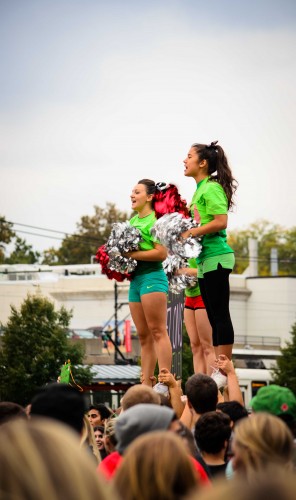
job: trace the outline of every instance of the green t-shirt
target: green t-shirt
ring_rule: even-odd
[[[201,295],[199,284],[197,282],[197,285],[193,287],[187,287],[185,290],[185,296],[190,297],[195,297]],[[191,268],[197,268],[197,263],[196,259],[192,259],[194,258],[188,260],[189,266]]]
[[[159,241],[152,236],[150,232],[152,228],[157,220],[154,212],[153,212],[145,217],[141,218],[137,214],[129,221],[131,225],[137,228],[141,232],[142,240],[139,244],[139,250],[149,250],[154,249],[154,243],[159,243]],[[137,260],[137,266],[133,274],[134,276],[140,274],[148,273],[162,269],[162,262],[155,262],[143,261]]]
[[[223,188],[218,182],[209,180],[209,177],[207,177],[197,184],[197,188],[193,196],[190,207],[191,215],[202,226],[212,221],[215,215],[222,215],[228,213],[228,202],[226,194]],[[197,259],[197,264],[209,257],[229,253],[233,253],[233,251],[227,243],[226,229],[221,231],[204,235],[202,239],[202,250]]]

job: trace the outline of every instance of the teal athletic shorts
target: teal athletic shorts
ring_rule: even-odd
[[[227,254],[218,255],[211,257],[207,258],[203,261],[199,263],[198,264],[198,278],[203,278],[205,273],[211,272],[212,271],[217,270],[218,266],[218,264],[221,264],[222,268],[226,269],[230,269],[233,270],[235,262],[235,260],[234,253],[225,253]]]
[[[160,270],[145,274],[140,274],[134,277],[130,284],[129,293],[129,302],[141,302],[141,296],[145,294],[156,292],[162,292],[168,295],[168,281],[166,275],[162,269]]]

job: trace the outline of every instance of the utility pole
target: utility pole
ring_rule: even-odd
[[[271,275],[274,276],[278,276],[278,252],[277,248],[271,248],[270,257],[270,263]]]
[[[115,337],[115,352],[114,356],[115,360],[115,365],[118,358],[118,354],[117,350],[118,344],[118,286],[116,281],[115,279],[114,288],[114,318],[115,334],[114,339]]]

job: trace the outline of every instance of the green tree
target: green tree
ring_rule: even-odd
[[[81,345],[72,345],[67,338],[67,331],[72,314],[63,307],[56,311],[51,301],[37,294],[32,296],[28,295],[22,304],[19,311],[11,305],[11,313],[2,337],[2,346],[0,352],[0,399],[17,402],[24,405],[29,403],[33,395],[37,389],[48,382],[57,380],[62,365],[69,359],[73,365],[82,363],[83,351]],[[88,384],[91,380],[89,368],[82,367],[73,372],[75,381],[79,384]]]
[[[292,390],[296,396],[296,323],[292,326],[291,335],[291,341],[286,342],[286,346],[281,349],[281,356],[277,360],[277,364],[273,371],[274,378],[274,383],[279,384],[277,385],[285,386]]]
[[[5,259],[5,263],[10,264],[34,264],[38,262],[40,257],[40,252],[34,251],[32,245],[27,244],[26,240],[19,238],[21,237],[16,237],[15,242],[15,247],[13,251],[8,258]]]
[[[59,264],[59,260],[58,251],[56,248],[52,247],[50,247],[50,248],[44,251],[42,255],[42,264],[47,265],[54,266],[52,265],[57,265]]]
[[[192,350],[191,350],[189,337],[186,331],[185,325],[183,325],[183,337],[182,358],[182,387],[184,392],[185,390],[185,386],[186,382],[190,376],[194,374],[193,361]]]
[[[14,238],[15,234],[13,230],[12,231],[13,224],[9,222],[6,221],[5,217],[1,216],[0,217],[0,264],[4,262],[5,260],[5,252],[4,254],[5,245],[10,243],[13,238]]]
[[[277,224],[264,220],[260,220],[250,225],[246,230],[237,230],[229,231],[228,236],[228,242],[235,252],[236,262],[234,272],[240,274],[246,269],[249,263],[248,246],[248,239],[253,238],[258,240],[258,271],[259,275],[270,275],[270,254],[272,248],[277,248],[278,252],[279,270],[279,274],[283,275],[292,274],[296,274],[296,226],[288,230]]]
[[[130,218],[127,212],[123,212],[117,209],[114,203],[107,203],[105,208],[94,206],[95,213],[91,216],[82,216],[80,221],[76,224],[77,228],[76,234],[67,236],[63,241],[59,249],[55,250],[52,248],[45,252],[43,262],[45,264],[86,264],[91,262],[91,257],[96,254],[98,247],[106,242],[110,234],[113,223],[125,221]]]

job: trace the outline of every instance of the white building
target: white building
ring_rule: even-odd
[[[5,325],[10,315],[10,306],[19,307],[28,294],[40,293],[54,302],[57,308],[63,306],[74,311],[70,328],[87,328],[93,326],[105,326],[114,313],[115,291],[115,282],[111,281],[101,274],[99,264],[67,266],[7,265],[0,265],[0,322]],[[296,322],[296,277],[252,277],[244,275],[230,275],[231,298],[230,303],[231,312],[235,333],[235,342],[238,347],[247,345],[254,348],[259,346],[269,349],[277,349],[284,344],[290,337],[291,326]],[[118,294],[118,321],[129,317],[129,310],[127,302],[128,282],[116,283]]]

